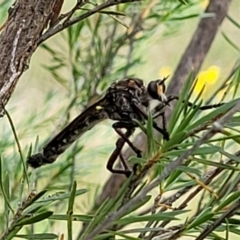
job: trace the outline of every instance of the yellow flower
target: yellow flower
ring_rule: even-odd
[[[161,79],[163,78],[171,75],[173,71],[171,70],[173,69],[167,66],[163,67],[159,70],[159,75]]]
[[[209,95],[207,94],[213,91],[213,88],[219,76],[220,72],[220,68],[216,66],[211,66],[205,71],[200,72],[197,78],[197,83],[194,89],[195,94],[198,94],[202,89],[205,85],[205,88],[203,92],[203,96],[202,97]]]

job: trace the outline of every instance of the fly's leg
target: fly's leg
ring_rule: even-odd
[[[127,176],[128,177],[130,176],[132,171],[129,168],[125,160],[121,154],[121,152],[125,143],[125,141],[122,137],[118,139],[116,143],[116,147],[115,149],[108,160],[107,164],[107,168],[110,172],[118,174],[123,174]],[[120,158],[120,160],[124,168],[125,169],[115,169],[113,168],[114,164],[118,158],[119,156]],[[125,136],[126,138],[131,136],[132,132],[133,131],[129,129],[125,134]]]
[[[160,115],[162,118],[163,129],[159,129],[154,121],[153,127],[157,130],[161,133],[162,133],[165,139],[168,140],[167,138],[169,137],[166,132],[167,132],[166,127],[166,122],[165,113],[163,109],[164,107],[174,100],[179,100],[179,97],[177,96],[169,96],[167,101],[162,104],[161,104],[154,108],[153,113],[153,119],[157,119]],[[199,107],[199,110],[203,111],[206,110],[219,107],[223,105],[225,103],[218,103],[220,104],[207,105]],[[190,102],[187,103],[187,104],[189,107],[196,108],[197,106]],[[145,113],[140,109],[141,113],[145,118]],[[184,103],[185,101],[183,100],[182,102]],[[139,110],[139,108],[137,105],[136,108],[137,106]],[[163,132],[166,131],[165,133]]]
[[[165,117],[164,115],[164,121],[163,128],[160,128],[154,120],[153,122],[153,126],[156,130],[162,134],[164,139],[168,141],[169,139],[169,134],[166,128]],[[148,118],[148,114],[142,109],[138,105],[134,104],[135,109],[139,112],[139,114],[143,116],[146,121]]]
[[[165,112],[161,112],[153,116],[153,119],[155,119],[159,117],[163,118],[162,119],[162,123],[163,129],[166,129],[166,121]]]
[[[171,96],[173,95],[169,96],[166,102],[162,103],[155,107],[153,111],[154,119],[161,115],[160,111],[162,111],[162,110],[165,106],[171,104],[169,103],[173,101],[174,100],[179,100],[179,97],[177,96]],[[199,107],[199,110],[206,110],[219,107],[223,105],[225,103],[218,103],[220,104],[207,105]],[[189,107],[196,108],[197,106],[190,102],[187,102],[187,104]],[[182,103],[184,103],[187,101],[183,100]]]
[[[221,103],[217,104],[207,105],[199,107],[199,110],[206,110],[214,108],[217,108],[223,105],[224,105],[224,103]],[[171,101],[175,100],[179,100],[179,97],[177,96],[169,96],[168,99],[167,103],[169,104]],[[189,107],[196,108],[197,106],[190,102],[187,102],[187,104]],[[182,103],[184,103],[187,101],[183,100]]]
[[[135,129],[136,125],[132,123],[131,123],[118,122],[113,124],[113,127],[120,137],[117,141],[115,150],[114,150],[109,159],[107,165],[107,169],[111,172],[113,173],[124,174],[128,177],[130,176],[132,171],[129,168],[127,162],[122,155],[121,152],[123,148],[125,143],[127,143],[132,150],[137,154],[137,157],[141,157],[141,152],[129,139],[129,138],[133,133]],[[118,157],[119,157],[124,169],[113,169],[113,166],[116,161]],[[125,128],[127,131],[125,133],[120,129]]]
[[[134,145],[129,139],[129,138],[133,133],[135,129],[136,125],[134,123],[130,123],[119,122],[115,123],[114,123],[112,127],[114,128],[114,129],[123,140],[124,138],[124,140],[135,153],[136,153],[137,157],[141,157],[141,151],[135,146]],[[120,129],[125,128],[127,129],[127,132],[125,133]],[[127,134],[129,130],[130,132],[131,130],[131,135]]]
[[[130,171],[131,172],[131,170],[129,170],[128,163],[127,165],[126,161],[123,156],[121,152],[120,151],[119,156],[120,160],[124,168],[125,169]]]
[[[118,157],[121,153],[121,151],[123,147],[125,142],[122,138],[118,139],[116,143],[116,147],[115,149],[109,158],[107,164],[106,168],[112,173],[121,174],[125,174],[123,175],[129,176],[131,174],[131,170],[127,167],[126,169],[127,164],[125,162],[123,165],[125,169],[115,169],[113,168],[114,164],[116,161]],[[120,157],[120,159],[122,163],[122,159]]]

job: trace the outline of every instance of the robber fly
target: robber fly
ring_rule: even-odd
[[[161,110],[172,101],[180,99],[176,96],[165,96],[165,82],[167,78],[151,81],[146,88],[143,82],[140,78],[128,78],[114,83],[107,89],[105,96],[89,107],[78,116],[58,134],[44,146],[41,152],[33,155],[28,158],[27,162],[32,168],[37,168],[43,165],[52,163],[75,141],[79,138],[87,131],[103,120],[110,119],[116,121],[112,126],[120,137],[116,142],[116,146],[107,163],[107,169],[113,173],[124,174],[128,176],[132,173],[128,167],[127,163],[120,153],[125,143],[141,158],[141,152],[129,139],[138,125],[134,119],[135,119],[144,124],[148,118],[148,112],[151,100],[158,100],[159,104],[152,112],[154,114],[153,118],[160,116],[162,117],[162,128],[158,126],[154,120],[153,123],[153,127],[162,134],[164,140],[169,140],[169,135],[166,129],[165,116],[165,112]],[[118,157],[119,157],[124,169],[114,169],[113,167]],[[199,107],[200,110],[204,110],[221,106],[223,103],[213,105]],[[192,103],[188,102],[188,106],[195,107]],[[125,133],[120,129],[126,129]]]
[[[155,99],[162,103],[166,102],[167,98],[164,93],[165,91],[165,86],[164,82],[167,79],[151,81],[146,88],[143,82],[140,78],[128,78],[112,84],[107,90],[105,96],[84,111],[43,147],[42,151],[29,157],[27,162],[32,168],[37,168],[43,165],[53,163],[70,145],[98,123],[106,119],[110,119],[116,121],[112,126],[116,132],[120,135],[120,140],[116,143],[118,150],[119,148],[118,155],[121,148],[119,145],[124,146],[122,145],[126,142],[140,158],[141,152],[130,142],[129,138],[133,133],[137,125],[133,118],[144,124],[148,117],[147,111],[151,100]],[[107,164],[107,169],[113,173],[129,175],[131,172],[128,168],[126,163],[120,155],[120,159],[123,164],[124,170],[120,169],[113,169],[113,166],[118,156],[116,154],[111,156]],[[153,122],[153,127],[162,134],[165,140],[169,140],[169,135],[166,129],[158,126],[156,122]],[[126,129],[125,133],[120,129]]]

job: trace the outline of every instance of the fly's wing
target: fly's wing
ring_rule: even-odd
[[[80,137],[87,131],[89,130],[97,124],[102,121],[109,118],[107,111],[105,109],[108,105],[106,98],[103,98],[88,108],[84,111],[78,116],[58,134],[43,147],[42,153],[35,154],[29,157],[28,162],[29,165],[35,168],[39,167],[45,164],[54,162],[60,154],[61,154],[75,141]]]

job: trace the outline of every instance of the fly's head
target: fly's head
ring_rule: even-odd
[[[166,81],[168,77],[163,78],[165,79],[160,80],[160,79],[152,81],[148,84],[147,91],[149,95],[151,98],[167,104],[168,104],[168,100],[165,94],[166,87],[165,85],[165,81]]]

